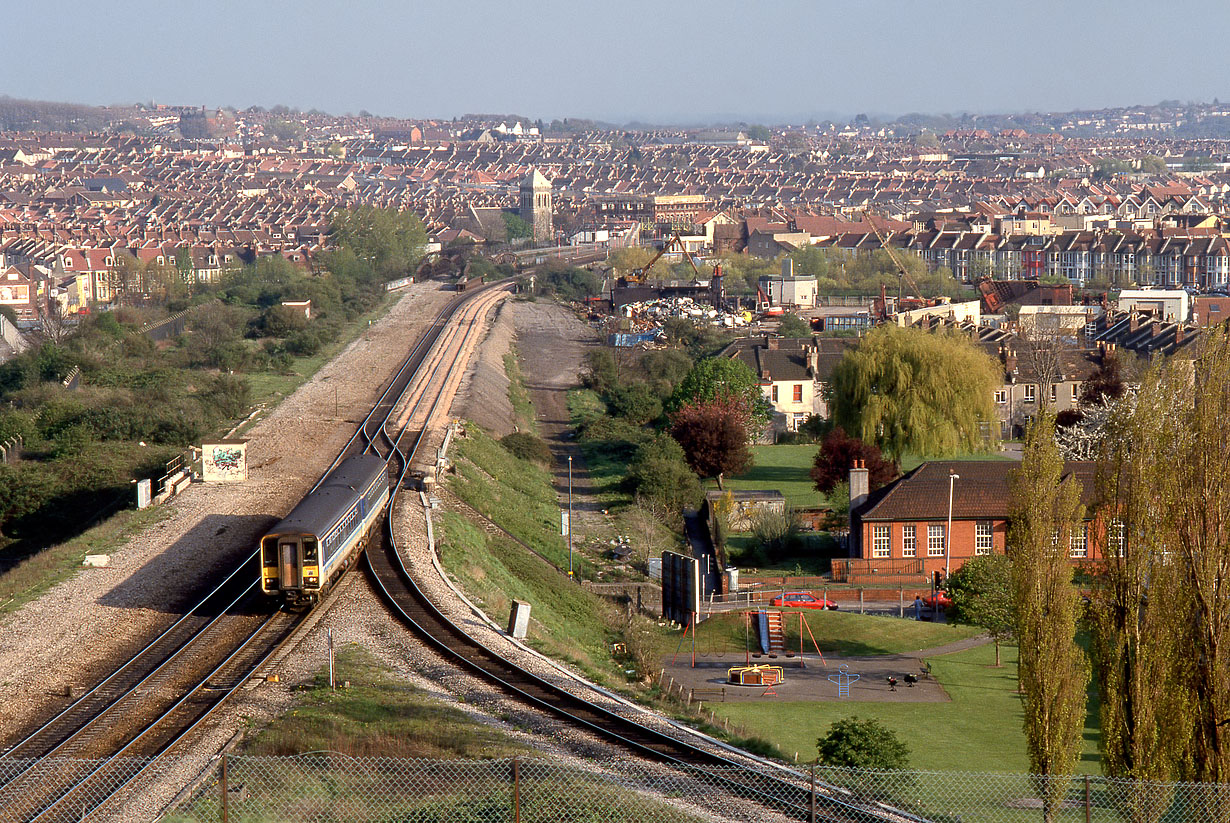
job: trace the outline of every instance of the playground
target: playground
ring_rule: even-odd
[[[705,623],[697,624],[695,638],[690,630],[680,637],[676,651],[663,660],[664,677],[670,679],[685,697],[708,704],[759,701],[864,701],[902,703],[944,703],[951,699],[931,672],[927,658],[978,646],[986,641],[975,637],[964,637],[919,651],[866,655],[853,655],[822,651],[827,642],[818,642],[812,625],[825,620],[825,615],[800,611],[752,610],[741,613],[744,651],[716,650],[707,640]]]

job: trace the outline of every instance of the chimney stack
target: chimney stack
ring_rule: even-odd
[[[854,541],[858,539],[855,535],[854,524],[855,511],[867,498],[869,494],[869,470],[866,469],[864,460],[856,459],[849,475],[849,509],[851,545],[852,553],[855,547]]]
[[[1180,323],[1176,325],[1175,338],[1175,342],[1176,346],[1180,345],[1184,341],[1185,335],[1185,328],[1184,324]]]

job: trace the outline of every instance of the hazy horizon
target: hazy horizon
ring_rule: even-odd
[[[481,0],[450,5],[356,1],[343,11],[319,0],[248,2],[219,0],[206,8],[133,0],[107,5],[67,1],[24,7],[25,26],[8,28],[4,93],[12,97],[107,105],[153,101],[178,105],[292,107],[340,114],[365,110],[385,116],[445,119],[476,112],[519,114],[533,119],[586,118],[617,124],[797,123],[848,119],[858,113],[890,118],[910,113],[930,114],[1057,112],[1225,97],[1230,56],[1216,49],[1184,50],[1182,69],[1158,70],[1159,43],[1171,47],[1198,31],[1226,30],[1230,6],[1211,2],[1186,3],[1157,15],[1157,6],[1138,1],[1069,3],[1043,0],[1026,7],[975,7],[947,0],[924,5],[892,0],[868,8],[822,0],[752,4],[715,0],[701,6],[633,0],[617,7],[549,0],[528,6]]]

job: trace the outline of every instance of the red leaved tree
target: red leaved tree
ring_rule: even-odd
[[[849,436],[839,427],[835,427],[824,438],[817,453],[810,474],[817,490],[827,494],[840,482],[847,481],[855,460],[863,460],[869,472],[869,490],[874,490],[894,480],[901,473],[896,462],[885,459],[877,446]]]
[[[700,400],[684,404],[670,415],[672,436],[683,448],[688,465],[701,477],[714,477],[721,489],[723,477],[728,474],[740,474],[752,465],[752,455],[749,445],[752,416],[748,403],[742,398],[720,397],[710,400]]]

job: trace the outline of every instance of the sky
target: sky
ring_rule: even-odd
[[[100,104],[147,102],[244,108],[257,105],[421,118],[449,118],[468,113],[520,114],[535,119],[582,117],[617,123],[790,122],[868,114],[1053,111],[1156,103],[1164,99],[1195,100],[1230,99],[1230,53],[1217,39],[1230,29],[1230,4],[1224,2],[1048,0],[1012,4],[994,0],[845,0],[707,0],[701,3],[672,0],[442,0],[246,0],[40,0],[9,16],[0,39],[0,94],[21,98]]]

